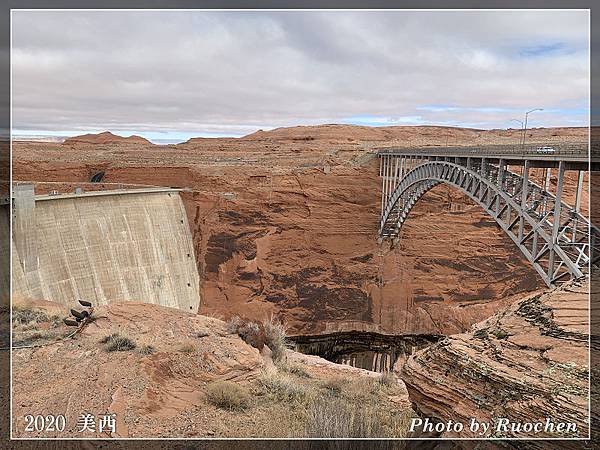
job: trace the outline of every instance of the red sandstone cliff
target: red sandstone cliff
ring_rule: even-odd
[[[391,127],[387,130],[345,126],[321,126],[275,130],[240,139],[196,139],[180,145],[164,147],[123,144],[117,146],[88,144],[90,151],[74,151],[57,144],[14,143],[14,179],[73,183],[85,181],[98,170],[106,171],[104,183],[147,184],[190,187],[193,191],[183,196],[194,237],[196,256],[201,276],[202,312],[224,316],[236,315],[260,319],[273,313],[282,316],[294,334],[359,329],[399,333],[459,333],[511,302],[511,296],[538,290],[543,284],[512,243],[484,212],[458,191],[441,185],[431,190],[417,204],[403,228],[400,244],[396,248],[376,243],[381,183],[374,148],[386,145],[443,145],[447,141],[462,145],[477,143],[512,143],[518,136],[515,131],[458,130],[445,127]],[[585,129],[531,129],[532,142],[582,140],[588,135]],[[381,133],[392,133],[395,140],[387,141],[376,138]]]

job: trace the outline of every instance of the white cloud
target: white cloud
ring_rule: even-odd
[[[533,125],[587,124],[587,115],[581,112],[588,103],[588,15],[587,11],[369,12],[71,12],[15,11],[13,15],[13,125],[21,130],[116,130],[210,132],[239,135],[255,128],[342,121],[354,117],[386,117],[407,118],[404,123],[449,121],[457,125],[478,123],[490,127],[508,127],[512,112],[507,115],[498,108],[518,112],[535,106],[555,110],[553,114],[538,115]],[[523,50],[554,46],[559,50],[531,56],[523,56]],[[454,107],[443,111],[422,109],[427,105]]]

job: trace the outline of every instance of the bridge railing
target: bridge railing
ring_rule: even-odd
[[[461,156],[465,155],[482,156],[514,156],[523,157],[528,156],[552,158],[558,156],[567,156],[584,158],[588,158],[590,149],[587,142],[579,143],[534,143],[528,144],[524,147],[517,145],[494,145],[472,146],[437,146],[415,147],[380,147],[376,148],[378,154],[396,154],[401,153],[407,155],[417,155],[421,156],[429,154],[433,155],[450,156]]]

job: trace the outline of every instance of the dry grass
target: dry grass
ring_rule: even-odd
[[[62,322],[61,317],[54,315],[50,316],[44,311],[39,309],[20,307],[22,306],[13,306],[12,317],[12,322],[14,326],[19,326],[25,328],[31,328],[36,326],[37,324],[50,322],[53,327],[58,327]]]
[[[53,341],[60,339],[65,336],[55,331],[47,330],[38,330],[32,332],[32,331],[17,333],[13,334],[13,346],[17,347],[33,345],[41,345]]]
[[[210,383],[207,387],[207,397],[209,402],[221,408],[232,410],[242,410],[248,408],[250,404],[250,393],[248,389],[233,382],[229,381],[217,381]]]
[[[390,371],[386,371],[381,374],[381,375],[378,382],[385,386],[390,387],[394,386],[398,383],[397,382],[395,375]]]
[[[310,374],[299,364],[290,364],[281,362],[277,367],[284,371],[302,378],[312,378]]]
[[[195,345],[192,343],[188,342],[183,344],[178,348],[179,353],[180,352],[185,353],[194,353],[197,349]]]
[[[156,352],[156,348],[154,346],[150,345],[145,345],[141,347],[140,347],[137,349],[138,353],[142,354],[143,355],[148,355],[152,354]]]
[[[310,397],[310,389],[303,384],[298,382],[287,375],[274,371],[263,371],[258,378],[259,383],[266,392],[280,401],[302,401]]]
[[[327,394],[335,396],[341,395],[343,390],[349,385],[348,381],[342,378],[331,378],[323,382],[321,386],[325,390]]]
[[[238,331],[242,323],[242,320],[237,316],[232,316],[226,323],[226,332],[230,334],[238,334]]]
[[[14,328],[13,341],[13,346],[24,346],[41,344],[62,338],[68,334],[61,329],[62,319],[56,315],[48,315],[45,311],[38,309],[19,306],[13,306],[12,324]]]
[[[136,342],[129,338],[130,337],[123,336],[117,333],[110,334],[99,341],[105,345],[105,349],[107,352],[122,351],[127,351],[132,350],[136,348]]]
[[[378,421],[373,409],[359,403],[352,402],[345,398],[333,398],[320,396],[308,407],[307,420],[305,426],[305,436],[311,438],[347,438],[370,437],[384,437],[384,431]]]
[[[285,361],[286,350],[288,346],[287,343],[287,336],[285,328],[282,323],[271,317],[270,319],[263,322],[264,331],[267,345],[272,353],[272,359],[276,364]]]
[[[363,383],[348,383],[348,390],[334,397],[330,395],[321,395],[316,397],[308,404],[302,437],[313,438],[400,438],[406,436],[412,412],[411,410],[398,411],[381,406],[385,401],[385,395],[371,393],[361,397],[353,396],[354,388]],[[379,380],[374,382],[370,384],[378,384]]]

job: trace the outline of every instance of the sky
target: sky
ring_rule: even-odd
[[[12,11],[12,97],[13,135],[72,135],[109,130],[120,135],[138,134],[154,141],[182,141],[194,136],[242,136],[258,130],[287,126],[337,123],[376,126],[405,125],[437,125],[482,128],[520,128],[526,110],[543,108],[528,115],[528,127],[588,126],[589,94],[589,11],[514,11],[109,11]]]

